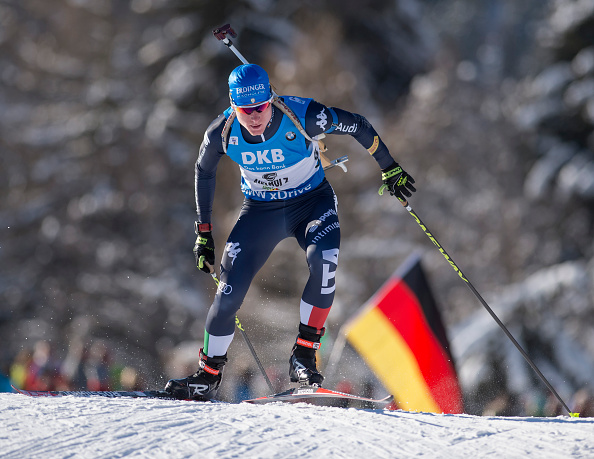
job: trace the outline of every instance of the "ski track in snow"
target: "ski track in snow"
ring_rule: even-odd
[[[275,403],[266,405],[207,403],[161,400],[86,398],[69,397],[33,398],[17,394],[0,394],[0,455],[3,459],[42,458],[198,457],[203,458],[349,458],[366,456],[370,458],[405,458],[414,457],[445,458],[470,457],[541,458],[594,457],[594,418],[501,418],[375,410],[361,410]]]

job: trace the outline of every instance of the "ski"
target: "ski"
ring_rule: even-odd
[[[34,391],[18,389],[13,386],[16,392],[25,395],[33,397],[59,397],[64,396],[87,397],[95,397],[120,398],[124,397],[131,398],[142,398],[159,399],[178,400],[169,393],[162,390],[127,391],[90,391],[86,390],[64,391]]]
[[[324,406],[370,409],[378,409],[385,408],[393,402],[393,396],[390,395],[382,399],[374,399],[327,389],[317,386],[302,386],[296,388],[292,388],[286,391],[272,395],[251,399],[243,400],[244,403],[263,404],[275,402],[302,403]],[[96,391],[82,390],[60,391],[35,391],[18,389],[13,386],[17,393],[32,397],[61,397],[65,396],[84,397],[127,398],[147,399],[180,400],[197,401],[189,399],[179,399],[164,390],[118,391]],[[216,400],[208,400],[212,402],[219,402]]]
[[[330,406],[347,407],[369,409],[378,409],[385,408],[393,402],[393,396],[389,395],[382,399],[376,399],[345,393],[327,389],[317,386],[300,386],[302,387],[292,388],[283,392],[268,396],[245,400],[242,402],[256,404],[263,404],[275,402],[304,403],[325,406]]]

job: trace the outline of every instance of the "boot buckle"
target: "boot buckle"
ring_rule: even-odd
[[[303,338],[298,337],[296,341],[296,344],[307,348],[317,350],[321,348],[321,343],[319,342],[315,342],[303,339]]]

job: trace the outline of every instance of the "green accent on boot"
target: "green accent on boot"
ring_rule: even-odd
[[[208,332],[205,330],[204,338],[204,342],[203,351],[205,355],[208,355],[208,348],[210,336]]]

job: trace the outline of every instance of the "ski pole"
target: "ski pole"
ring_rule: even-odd
[[[573,413],[538,368],[526,352],[509,331],[490,307],[473,285],[463,273],[450,256],[441,245],[423,222],[413,210],[409,203],[404,198],[398,198],[401,203],[418,224],[423,231],[438,249],[454,270],[464,282],[509,338],[531,367],[566,410],[571,417],[579,417],[579,413]]]
[[[272,384],[253,347],[242,325],[239,320],[238,316],[235,316],[235,322],[238,329],[239,329],[243,336],[261,372],[265,379],[269,389],[271,393],[275,392]]]
[[[266,381],[271,393],[274,393],[274,389],[270,380],[260,360],[257,355],[255,350],[237,315],[235,318],[235,323],[238,329],[239,329],[259,368]],[[212,271],[211,275],[218,289],[220,282],[216,275],[216,272]]]

